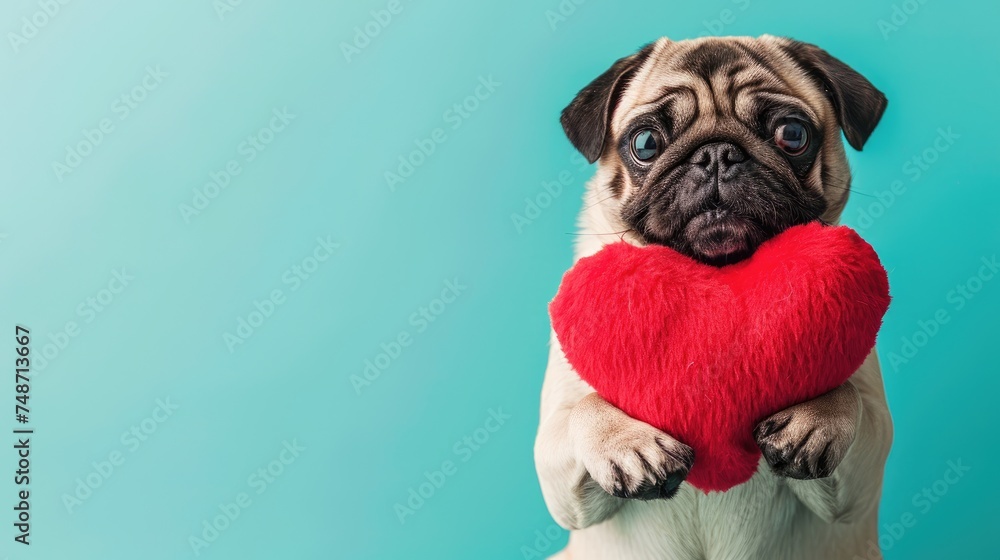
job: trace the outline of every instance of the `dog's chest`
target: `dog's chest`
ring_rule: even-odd
[[[767,472],[766,465],[751,480],[726,492],[705,494],[687,484],[672,500],[633,501],[626,504],[615,517],[604,524],[580,532],[593,539],[591,547],[579,541],[577,551],[595,546],[602,549],[602,558],[668,558],[672,560],[705,560],[719,558],[783,558],[776,549],[789,545],[789,537],[803,506],[782,481]]]

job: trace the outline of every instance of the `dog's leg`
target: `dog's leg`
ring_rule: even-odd
[[[847,383],[825,395],[774,414],[760,423],[753,433],[773,473],[789,478],[788,485],[804,504],[824,520],[849,522],[870,512],[878,503],[881,491],[882,473],[892,439],[892,423],[886,403],[877,357],[874,350]]]
[[[605,520],[617,512],[626,499],[671,498],[687,474],[694,459],[693,450],[652,426],[631,418],[599,397],[570,367],[553,335],[548,369],[542,391],[540,426],[535,445],[535,460],[543,495],[554,519],[566,529],[581,529]]]

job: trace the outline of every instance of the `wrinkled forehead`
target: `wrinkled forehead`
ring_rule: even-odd
[[[657,42],[624,91],[612,119],[612,131],[617,137],[628,124],[641,115],[669,108],[672,114],[710,120],[732,118],[746,121],[763,102],[787,106],[798,111],[816,123],[825,123],[832,115],[822,90],[781,48],[781,39],[767,36],[759,38],[707,38],[675,42],[663,39]]]

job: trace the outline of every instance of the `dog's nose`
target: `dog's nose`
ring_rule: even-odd
[[[728,170],[748,160],[748,156],[738,145],[728,142],[714,142],[700,146],[692,155],[690,159],[694,164],[704,168],[711,173],[717,173],[721,176]]]

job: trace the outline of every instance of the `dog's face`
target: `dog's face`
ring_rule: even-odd
[[[619,61],[580,92],[562,114],[562,124],[572,143],[592,162],[599,160],[604,183],[600,202],[610,221],[633,233],[639,243],[661,243],[709,264],[733,263],[751,254],[761,243],[791,226],[816,220],[836,221],[847,199],[851,179],[839,131],[843,130],[851,146],[860,150],[879,121],[887,99],[861,75],[815,46],[765,35],[759,38],[711,38],[674,42],[664,38]]]

